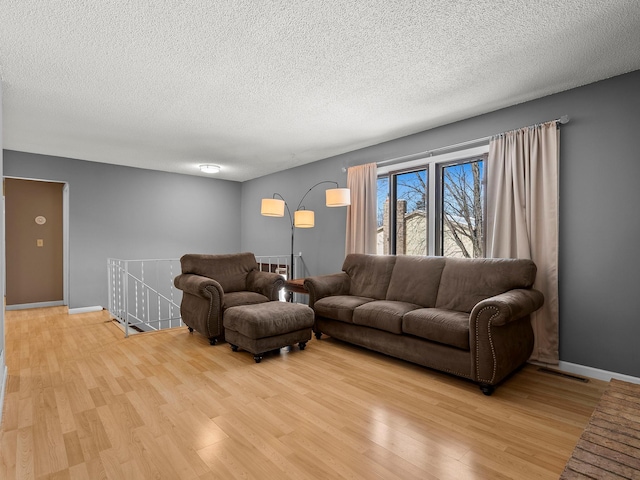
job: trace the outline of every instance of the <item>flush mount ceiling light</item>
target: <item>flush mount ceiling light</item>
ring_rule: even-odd
[[[211,173],[211,174],[219,172],[221,168],[220,166],[211,164],[208,164],[204,165],[200,165],[199,167],[201,171],[201,172],[206,173]]]

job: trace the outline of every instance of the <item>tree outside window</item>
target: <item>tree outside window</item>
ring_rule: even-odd
[[[483,177],[484,163],[482,159],[470,162],[442,167],[442,222],[440,230],[442,234],[442,255],[449,256],[472,258],[484,257],[484,194]]]

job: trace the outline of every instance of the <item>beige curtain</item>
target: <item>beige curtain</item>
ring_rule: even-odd
[[[532,315],[532,321],[535,337],[534,350],[530,359],[545,363],[558,364],[558,181],[559,159],[559,132],[556,121],[505,133],[491,139],[487,170],[487,256],[499,258],[530,258],[537,264],[537,275],[534,287],[544,293],[545,305]]]
[[[372,163],[349,168],[347,172],[347,186],[351,193],[351,204],[347,210],[346,233],[346,254],[353,253],[365,253],[376,254],[377,208],[376,204],[377,194],[377,165]]]

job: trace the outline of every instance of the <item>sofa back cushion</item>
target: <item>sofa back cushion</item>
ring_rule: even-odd
[[[522,288],[531,288],[534,282],[536,274],[536,265],[531,260],[521,259],[468,259],[447,257],[442,274],[436,302],[437,308],[461,311],[469,313],[477,303],[485,299],[513,289]]]
[[[259,269],[254,254],[248,253],[229,254],[223,255],[185,254],[180,258],[182,273],[190,273],[199,275],[213,279],[220,283],[225,292],[236,292],[246,290],[247,286],[247,276],[250,271]]]
[[[397,257],[387,292],[386,300],[406,302],[426,307],[435,307],[440,280],[445,264],[445,259],[440,257],[406,256],[402,255]]]
[[[345,259],[342,269],[350,278],[350,295],[372,298],[378,300],[384,300],[386,297],[388,286],[396,259],[396,256],[359,254],[349,254]]]

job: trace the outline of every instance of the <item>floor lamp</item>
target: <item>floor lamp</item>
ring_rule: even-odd
[[[263,198],[261,202],[261,213],[263,216],[278,217],[284,217],[285,208],[289,216],[291,229],[290,271],[288,280],[293,279],[294,253],[294,242],[295,228],[312,228],[315,224],[315,216],[314,211],[308,210],[304,207],[303,202],[307,195],[317,186],[328,183],[334,184],[335,188],[326,189],[326,207],[340,207],[350,205],[350,190],[347,188],[339,188],[338,182],[328,181],[323,181],[314,185],[307,191],[298,204],[293,216],[289,207],[282,195],[278,193],[274,193],[272,198]],[[289,300],[292,300],[292,292],[289,292]]]

